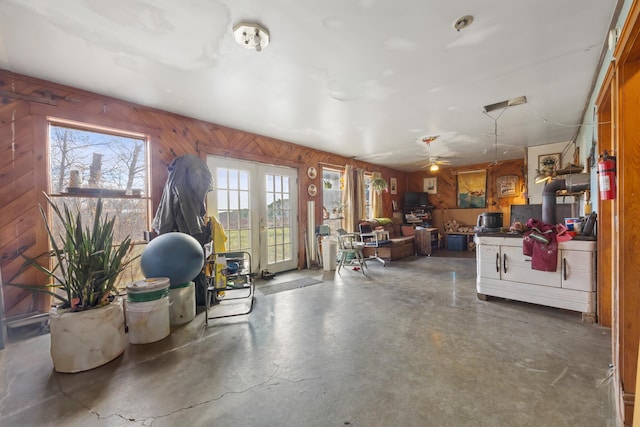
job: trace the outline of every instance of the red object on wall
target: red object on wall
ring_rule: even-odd
[[[616,198],[616,157],[610,156],[606,150],[598,163],[599,184],[600,198],[602,200],[611,200]]]

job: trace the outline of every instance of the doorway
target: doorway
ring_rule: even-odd
[[[207,156],[207,164],[214,179],[214,190],[207,195],[208,214],[215,216],[221,223],[227,236],[226,247],[228,251],[248,251],[253,259],[252,266],[255,273],[264,270],[274,273],[295,269],[298,263],[298,220],[297,169],[214,156]]]

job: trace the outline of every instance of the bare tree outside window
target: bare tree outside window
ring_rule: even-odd
[[[92,216],[98,196],[103,195],[105,213],[116,218],[117,236],[121,239],[129,235],[135,240],[140,240],[144,230],[148,230],[148,207],[147,186],[146,141],[138,135],[128,135],[124,132],[110,133],[96,130],[51,123],[49,127],[50,168],[52,199],[61,204],[65,203],[73,209],[80,208],[84,219],[88,221]]]

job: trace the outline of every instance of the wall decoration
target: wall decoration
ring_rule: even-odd
[[[486,190],[487,170],[477,170],[475,171],[458,172],[457,177],[457,202],[459,208],[482,208],[486,207]]]
[[[307,171],[307,176],[311,179],[315,179],[317,175],[317,171],[315,167],[309,167]]]
[[[315,197],[317,194],[317,188],[315,184],[310,184],[307,189],[309,196]]]
[[[497,197],[513,197],[517,196],[517,190],[519,179],[517,175],[509,175],[505,176],[497,177]]]
[[[437,194],[437,177],[427,177],[429,178],[424,178],[423,185],[423,191],[429,194]]]
[[[556,153],[552,154],[546,154],[538,156],[538,172],[542,174],[547,176],[551,176],[557,170],[561,168],[561,153]]]
[[[390,194],[392,195],[396,195],[397,193],[397,178],[392,178],[394,177],[390,178]]]

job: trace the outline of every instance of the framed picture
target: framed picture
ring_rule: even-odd
[[[429,194],[437,194],[437,177],[427,177],[429,178],[424,178],[423,187],[423,191]]]
[[[397,193],[397,178],[390,177],[390,194],[392,195],[396,195]]]
[[[459,208],[482,208],[486,207],[486,188],[487,170],[475,170],[477,171],[459,172],[457,175],[457,200]]]
[[[555,171],[561,168],[561,153],[556,153],[552,154],[546,154],[538,156],[538,172],[545,175],[552,175],[554,171]]]
[[[497,193],[498,197],[513,197],[517,195],[517,190],[519,179],[517,175],[509,175],[507,176],[498,177],[496,181],[497,183]]]

